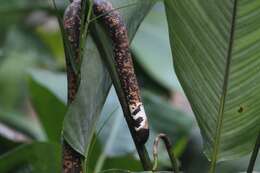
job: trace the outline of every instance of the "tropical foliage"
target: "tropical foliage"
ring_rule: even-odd
[[[151,128],[150,137],[146,144],[151,160],[154,140],[159,133],[167,134],[173,144],[171,150],[179,160],[180,170],[186,173],[203,172],[235,173],[244,172],[252,168],[259,160],[253,161],[257,156],[257,146],[260,130],[260,31],[259,27],[260,13],[260,2],[256,0],[192,0],[167,0],[163,1],[147,0],[110,0],[120,12],[127,26],[135,68],[141,89],[142,97]],[[56,0],[57,10],[50,1],[11,0],[1,1],[0,12],[0,172],[7,173],[32,173],[61,172],[61,139],[65,138],[71,147],[86,158],[86,172],[137,172],[143,170],[136,148],[123,115],[125,106],[120,104],[122,91],[114,65],[111,40],[96,18],[92,17],[86,28],[88,32],[85,42],[81,70],[81,81],[75,101],[67,107],[67,81],[63,37],[57,20],[63,13],[69,1],[63,0]],[[171,170],[171,164],[163,144],[159,146],[158,170]],[[256,164],[253,170],[260,171],[260,164]],[[89,1],[84,1],[89,8]]]

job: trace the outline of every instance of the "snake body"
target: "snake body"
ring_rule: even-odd
[[[68,6],[65,11],[64,16],[64,28],[68,37],[68,39],[71,44],[72,48],[76,50],[76,52],[79,52],[80,36],[81,18],[81,0],[73,0]]]
[[[72,103],[76,96],[80,79],[78,74],[73,67],[73,64],[80,64],[80,38],[81,16],[81,0],[70,0],[71,3],[68,6],[65,11],[63,21],[63,25],[65,33],[65,35],[70,45],[69,46],[72,50],[70,55],[68,55],[72,57],[66,57],[66,61],[68,81],[68,100],[69,104]],[[66,141],[64,141],[63,146],[63,167],[62,171],[63,173],[67,173],[76,172],[83,173],[82,164],[82,158],[81,154],[77,153]]]
[[[141,99],[140,95],[140,91],[135,73],[134,71],[132,58],[129,47],[129,42],[126,27],[120,14],[119,11],[114,9],[111,3],[105,0],[93,0],[93,11],[96,17],[100,16],[100,21],[107,29],[111,38],[113,42],[113,49],[117,72],[119,77],[120,83],[124,92],[131,116],[131,125],[139,142],[144,143],[146,142],[149,136],[149,131],[147,118],[144,109]],[[81,0],[73,0],[65,12],[64,19],[64,28],[68,35],[68,39],[72,46],[72,48],[76,50],[76,54],[80,51],[79,45],[80,33],[80,26]],[[79,58],[75,54],[75,61],[79,63]]]
[[[94,0],[93,7],[94,14],[97,16],[101,16],[100,19],[102,23],[108,30],[110,36],[113,42],[114,50],[113,48],[116,67],[122,88],[126,97],[127,102],[131,114],[131,118],[133,122],[134,130],[136,133],[138,140],[144,143],[147,141],[149,134],[148,122],[140,96],[140,88],[139,90],[137,79],[134,71],[132,59],[129,47],[129,41],[126,27],[120,14],[119,11],[114,9],[111,3],[105,0]]]
[[[73,54],[68,55],[72,57],[66,57],[68,81],[68,89],[69,93],[68,94],[68,98],[69,102],[72,102],[75,98],[78,89],[79,79],[80,81],[79,75],[75,69],[75,66],[80,64],[81,59],[80,54],[80,38],[81,18],[81,0],[73,0],[68,6],[65,11],[63,21],[63,25],[69,44],[70,42],[70,48],[73,50],[69,51]]]

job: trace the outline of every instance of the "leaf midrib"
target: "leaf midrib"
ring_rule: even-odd
[[[232,54],[234,39],[235,26],[237,10],[237,0],[234,0],[234,3],[232,16],[230,33],[229,40],[229,45],[227,55],[227,60],[225,69],[224,80],[223,84],[221,97],[220,102],[220,104],[217,117],[217,125],[215,139],[213,147],[213,152],[211,162],[210,173],[214,173],[215,171],[217,158],[218,158],[219,145],[220,141],[221,131],[223,122],[224,110],[227,92],[229,75],[230,71],[231,60],[232,58]]]

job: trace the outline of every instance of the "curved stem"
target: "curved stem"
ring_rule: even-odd
[[[156,138],[154,142],[153,149],[153,154],[154,160],[153,171],[156,171],[158,163],[158,149],[160,140],[162,140],[163,141],[169,156],[171,161],[172,166],[174,173],[179,173],[178,161],[177,160],[173,152],[171,151],[172,145],[169,138],[166,134],[161,134],[163,133],[159,134]]]
[[[249,166],[248,165],[247,173],[252,173],[254,168],[255,164],[258,154],[260,146],[260,132],[259,132],[256,142],[253,152],[250,159]]]

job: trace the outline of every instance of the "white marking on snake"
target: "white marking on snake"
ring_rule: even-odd
[[[142,129],[148,129],[148,126],[146,114],[143,106],[142,103],[138,103],[140,104],[136,104],[138,105],[134,107],[133,106],[129,106],[130,108],[131,115],[134,120],[136,120],[141,117],[142,119],[142,120],[139,125],[139,127],[135,127],[135,130],[138,131]],[[135,109],[140,109],[139,112],[138,112],[134,114],[134,112],[137,110]]]

